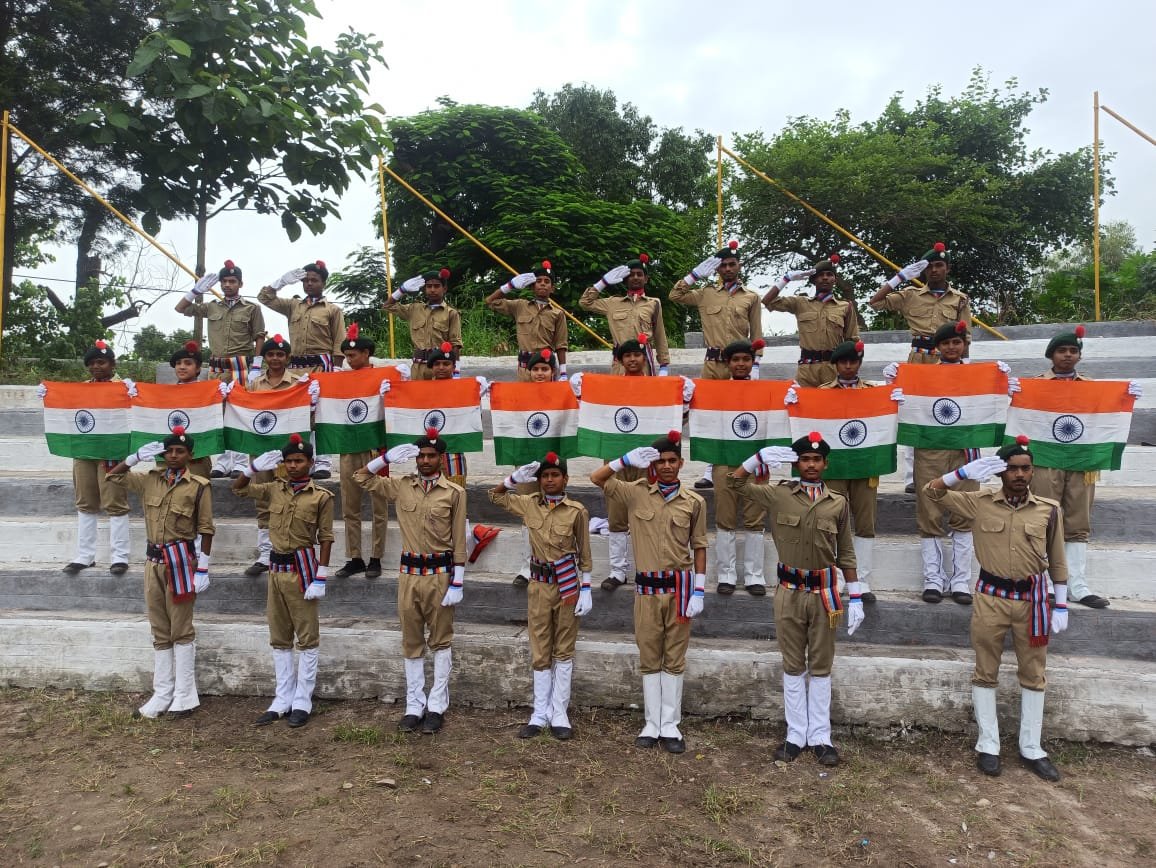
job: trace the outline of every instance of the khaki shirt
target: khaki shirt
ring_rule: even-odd
[[[669,293],[669,301],[699,309],[705,342],[708,347],[722,349],[732,342],[743,340],[753,341],[762,337],[760,300],[757,294],[744,288],[740,281],[733,292],[728,292],[723,286],[712,284],[697,290],[681,279]]]
[[[627,482],[611,476],[603,488],[606,498],[626,505],[636,570],[640,572],[653,572],[665,570],[694,570],[693,550],[706,549],[706,506],[702,497],[685,486],[669,502],[664,499],[657,486],[643,479]]]
[[[252,358],[257,349],[256,344],[266,333],[263,315],[258,305],[241,299],[231,307],[218,300],[190,304],[183,312],[186,316],[202,316],[206,323],[210,356],[220,358],[238,355]]]
[[[216,532],[213,519],[211,485],[208,480],[187,472],[171,487],[164,478],[164,469],[152,469],[145,473],[124,473],[107,475],[107,480],[138,495],[141,499],[146,525],[146,535],[149,542],[162,545],[180,540],[192,540],[199,534],[212,535]]]
[[[464,489],[442,475],[428,493],[424,489],[417,474],[384,478],[371,474],[363,468],[356,471],[353,478],[366,491],[381,494],[394,503],[397,520],[402,534],[402,550],[430,555],[452,550],[454,564],[464,564],[466,559],[466,495]]]
[[[260,376],[255,379],[248,387],[248,391],[261,391],[280,390],[292,387],[296,383],[296,379],[286,371],[281,381],[274,385],[269,378],[268,372],[263,370]]]
[[[789,296],[780,295],[764,303],[768,310],[787,312],[796,316],[800,347],[805,350],[830,351],[843,341],[856,339],[860,336],[856,312],[853,303],[843,299],[833,298],[828,301],[818,301],[813,298],[795,295]]]
[[[637,339],[639,334],[645,334],[654,350],[658,365],[669,365],[670,357],[660,300],[643,295],[635,299],[627,295],[603,298],[594,287],[589,287],[580,298],[579,305],[584,310],[606,316],[612,342],[616,347],[628,340]]]
[[[554,350],[567,349],[568,335],[566,317],[562,310],[548,303],[541,304],[534,300],[498,298],[488,302],[489,308],[499,313],[512,317],[516,324],[516,335],[519,351],[532,353],[543,348]]]
[[[265,483],[252,483],[236,492],[239,496],[251,498],[269,509],[269,534],[273,550],[285,554],[320,543],[333,541],[334,495],[329,490],[319,487],[312,481],[295,495],[287,480],[276,479]]]
[[[842,569],[856,569],[848,499],[827,487],[822,497],[813,502],[798,481],[781,481],[775,485],[753,485],[753,477],[747,476],[741,479],[728,475],[727,484],[757,505],[766,508],[772,517],[771,531],[778,553],[779,562],[798,569],[819,570],[835,565]]]
[[[906,319],[913,336],[920,337],[931,337],[941,326],[962,320],[970,325],[972,316],[968,297],[949,286],[943,297],[937,298],[928,287],[910,287],[890,293],[871,306],[878,310],[900,311]]]
[[[976,559],[984,570],[1001,577],[1019,581],[1048,570],[1054,583],[1067,583],[1068,570],[1063,542],[1064,535],[1062,511],[1056,501],[1029,493],[1026,503],[1017,508],[1008,503],[1002,489],[985,488],[975,492],[964,492],[932,488],[930,482],[927,487],[928,496],[956,514],[971,519]]]
[[[580,571],[589,573],[592,569],[589,529],[589,513],[584,505],[566,497],[551,509],[541,494],[519,495],[508,490],[500,491],[492,488],[488,494],[491,501],[514,515],[522,517],[528,530],[533,557],[544,562],[553,562],[568,554],[576,554]]]
[[[1056,375],[1053,370],[1049,369],[1046,373],[1040,375],[1036,378],[1057,379]],[[1075,381],[1090,381],[1094,378],[1087,377],[1077,372],[1075,373]]]
[[[258,294],[258,300],[267,307],[286,316],[288,320],[289,341],[294,356],[330,354],[337,360],[344,359],[340,346],[346,337],[344,314],[339,306],[325,299],[309,304],[303,297],[297,296],[287,299],[278,298],[275,290],[264,286]]]
[[[880,384],[859,378],[855,385],[848,387],[840,385],[838,379],[822,384],[817,388],[824,389],[846,388],[859,389],[878,387]]]
[[[449,342],[459,354],[462,347],[461,317],[459,311],[446,303],[432,308],[423,302],[403,304],[389,297],[383,306],[384,310],[408,322],[410,330],[412,344],[415,351],[422,351],[437,347],[444,342]]]

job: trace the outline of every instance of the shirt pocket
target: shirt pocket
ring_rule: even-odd
[[[440,541],[438,545],[445,545],[446,549],[452,549],[451,506],[447,504],[437,504],[429,507],[427,517],[430,532],[434,538]]]
[[[780,512],[775,515],[774,535],[780,543],[797,544],[800,539],[801,516],[793,514]]]
[[[196,531],[194,519],[194,505],[190,503],[175,502],[170,505],[169,514],[169,524],[172,531],[175,536],[182,539],[190,539],[196,535]]]
[[[840,306],[832,305],[827,305],[824,311],[824,318],[829,328],[838,331],[842,331],[846,316],[846,310]]]
[[[219,322],[225,318],[226,312],[220,307],[216,305],[207,306],[207,310],[204,316],[205,319],[211,322]]]
[[[1041,558],[1047,558],[1047,530],[1046,525],[1032,524],[1025,524],[1023,529],[1026,538],[1027,544],[1032,553]]]
[[[833,541],[838,534],[838,525],[836,520],[832,518],[819,518],[816,523],[817,531],[821,534],[830,536]]]
[[[1003,533],[1005,529],[1005,522],[1003,519],[991,518],[986,518],[979,521],[979,526],[982,531],[988,533]]]
[[[701,306],[700,311],[700,317],[704,317],[708,318],[713,317],[717,317],[723,313],[723,305],[718,302],[713,302],[709,304]]]

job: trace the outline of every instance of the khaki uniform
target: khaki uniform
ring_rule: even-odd
[[[824,477],[824,482],[831,490],[841,494],[849,500],[855,536],[874,539],[877,513],[878,477],[850,479],[835,479]],[[876,387],[880,385],[860,379],[852,388],[859,389]],[[848,388],[840,386],[837,379],[820,385],[820,389]]]
[[[819,301],[811,297],[780,295],[764,303],[768,310],[792,313],[796,317],[801,351],[801,358],[795,378],[802,386],[817,387],[835,378],[837,369],[829,362],[830,354],[839,343],[859,338],[859,330],[856,309],[852,302],[834,297],[826,301]],[[808,357],[818,360],[807,362],[801,360]]]
[[[714,487],[715,497],[716,525],[718,529],[733,531],[739,529],[739,514],[741,506],[743,528],[761,533],[765,531],[766,523],[766,510],[751,500],[740,495],[738,491],[728,485],[719,483]],[[734,467],[722,465],[712,465],[712,479],[724,480]],[[761,482],[753,481],[754,484],[765,484],[767,480]]]
[[[230,366],[221,363],[238,356],[244,357],[245,366],[251,362],[259,341],[267,334],[259,305],[240,299],[231,306],[220,300],[211,300],[192,304],[182,312],[187,316],[201,316],[205,319],[210,355],[208,361],[210,373],[208,378],[226,382],[233,380],[233,371]]]
[[[1091,530],[1091,515],[1094,504],[1095,488],[1098,472],[1073,471],[1042,467],[1035,464],[1031,489],[1039,496],[1057,500],[1063,509],[1064,525],[1064,540],[1068,542],[1088,542]],[[1077,373],[1075,379],[1080,382],[1093,379]],[[1055,373],[1049,371],[1040,378],[1055,379]]]
[[[708,357],[704,362],[702,373],[704,379],[730,379],[729,367],[720,358],[721,351],[732,342],[743,340],[753,341],[762,337],[760,300],[757,294],[744,288],[741,281],[737,281],[730,292],[720,284],[709,284],[697,290],[681,279],[669,292],[669,300],[674,303],[698,308]]]
[[[647,335],[648,347],[653,349],[654,359],[647,353],[652,365],[656,359],[658,366],[669,365],[670,357],[660,300],[643,295],[635,297],[628,295],[603,298],[594,287],[590,287],[580,296],[579,305],[584,310],[602,315],[607,318],[612,344],[616,347],[626,341],[637,339],[640,334]],[[616,359],[612,365],[611,374],[621,375],[625,371]],[[656,376],[657,368],[648,373]]]
[[[970,325],[972,316],[968,297],[949,286],[942,297],[937,297],[928,287],[911,287],[891,292],[880,301],[871,306],[877,310],[898,311],[904,316],[912,333],[913,347],[908,359],[908,363],[934,363],[939,354],[930,345],[930,339],[941,326],[963,320]]]
[[[526,383],[531,379],[526,364],[530,356],[544,348],[548,348],[553,352],[567,349],[568,339],[568,330],[565,312],[549,303],[540,303],[532,299],[519,299],[499,298],[487,302],[490,309],[514,319],[516,326],[516,337],[519,351],[518,380]]]
[[[505,491],[490,490],[489,497],[491,501],[524,520],[529,533],[532,556],[540,562],[551,563],[569,554],[576,554],[578,573],[589,573],[592,568],[589,532],[589,512],[581,503],[565,498],[551,508],[540,494],[521,495]],[[575,614],[575,599],[563,600],[555,583],[533,580],[527,586],[527,613],[532,668],[539,671],[549,669],[553,660],[569,660],[573,657],[580,619]]]
[[[627,533],[630,529],[629,520],[629,506],[623,501],[606,497],[609,530],[613,533]],[[615,473],[615,478],[623,482],[632,482],[646,479],[646,470],[641,468],[625,467]]]
[[[943,521],[945,510],[927,494],[926,487],[929,482],[963,466],[969,461],[966,450],[941,450],[914,448],[913,471],[917,497],[916,511],[917,527],[921,536],[925,538],[934,537],[940,538],[944,536]],[[948,527],[953,531],[972,532],[971,520],[956,512],[947,512]],[[979,483],[972,480],[963,480],[954,489],[959,492],[974,492],[979,490]],[[920,361],[926,364],[941,364],[938,354],[932,354]]]
[[[110,516],[120,516],[127,515],[129,511],[127,496],[124,488],[108,482],[106,473],[119,462],[111,461],[80,459],[73,459],[73,480],[76,510],[83,513],[98,514],[103,510]]]
[[[294,363],[294,359],[312,355],[328,355],[332,357],[334,368],[340,367],[344,359],[341,349],[346,333],[344,316],[341,307],[323,298],[311,304],[299,296],[285,299],[277,298],[276,291],[264,286],[258,294],[258,300],[267,307],[286,316],[288,320],[289,342],[292,349],[290,368],[297,370],[319,371],[324,369],[324,365]]]
[[[377,454],[372,451],[340,455],[339,467],[341,481],[341,496],[342,518],[345,526],[347,557],[351,559],[362,557],[362,489],[354,483],[353,478],[356,471],[365,467]],[[388,500],[379,494],[371,494],[372,524],[371,557],[379,559],[383,556],[388,526]]]
[[[459,311],[446,303],[431,306],[423,302],[414,302],[403,304],[391,297],[386,300],[383,306],[385,311],[407,321],[410,330],[413,353],[412,380],[433,380],[432,373],[425,362],[425,354],[432,348],[440,346],[444,342],[449,342],[460,357],[462,346],[461,318]]]
[[[605,483],[604,491],[608,501],[621,503],[627,509],[634,551],[636,571],[640,573],[668,570],[694,571],[694,550],[707,548],[706,507],[701,496],[683,486],[669,502],[665,500],[656,485],[643,480],[629,482],[613,477]],[[637,593],[634,602],[635,637],[640,656],[640,668],[643,675],[664,672],[680,676],[685,670],[685,657],[690,635],[690,622],[678,620],[677,595],[673,593],[644,594]]]
[[[352,476],[362,488],[394,502],[398,524],[401,532],[403,552],[428,555],[450,552],[453,565],[464,564],[466,560],[466,498],[464,489],[440,476],[434,486],[426,493],[417,474],[400,477],[382,478],[361,469]],[[407,658],[421,658],[427,643],[425,632],[429,628],[428,646],[433,651],[449,648],[453,637],[454,607],[440,605],[452,577],[452,566],[421,575],[400,571],[398,591],[398,611],[402,629],[403,652]]]
[[[294,378],[286,371],[285,376],[275,385],[270,379],[267,371],[262,371],[259,377],[250,384],[249,391],[256,391],[280,390],[290,388],[295,384]],[[269,508],[263,501],[256,501],[257,511],[258,529],[269,529]],[[257,471],[252,478],[252,483],[264,483],[272,481],[277,473],[282,472],[280,468],[276,471]]]
[[[164,477],[165,470],[153,469],[146,473],[124,473],[107,476],[108,481],[123,492],[132,491],[141,499],[145,519],[147,540],[158,546],[182,540],[193,541],[198,534],[212,535],[216,532],[213,519],[211,486],[208,479],[187,472],[171,487]],[[166,650],[176,644],[186,644],[195,641],[193,618],[195,594],[189,599],[175,604],[165,565],[147,561],[144,579],[145,602],[155,649]]]
[[[1055,501],[1030,493],[1026,502],[1017,508],[1008,502],[1002,489],[987,488],[973,493],[928,488],[929,496],[945,508],[962,514],[973,523],[976,558],[984,570],[996,576],[1017,581],[1048,571],[1054,584],[1065,584],[1069,578],[1063,543],[1064,531],[1063,513]],[[1027,690],[1043,691],[1045,687],[1046,645],[1029,645],[1029,622],[1031,603],[1027,600],[1006,599],[983,593],[976,593],[971,624],[971,640],[977,658],[972,684],[993,689],[997,686],[1000,661],[1007,632],[1012,631],[1020,684]]]
[[[236,492],[240,496],[252,498],[258,505],[266,508],[270,516],[269,531],[274,553],[285,554],[334,540],[333,525],[334,495],[311,481],[296,495],[286,480],[276,479],[266,483],[252,483]],[[301,575],[297,572],[276,572],[271,570],[268,574],[267,613],[271,647],[280,650],[291,650],[295,634],[299,651],[317,648],[319,641],[318,600],[304,600]]]

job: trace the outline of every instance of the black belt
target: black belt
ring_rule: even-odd
[[[210,367],[222,370],[231,370],[233,359],[238,358],[242,359],[244,364],[249,363],[249,357],[245,354],[237,354],[239,355],[224,358],[216,357],[210,357],[209,362]]]
[[[446,552],[430,554],[406,552],[401,553],[400,562],[402,566],[413,568],[448,568],[453,566],[453,553],[447,550]]]
[[[981,568],[979,576],[979,580],[992,585],[1000,590],[1022,594],[1029,593],[1032,589],[1033,583],[1031,579],[1015,580],[995,575]]]
[[[295,552],[283,553],[275,551],[271,551],[270,556],[270,562],[275,565],[292,566],[296,566],[296,557]]]
[[[678,580],[676,576],[661,577],[649,576],[644,573],[636,572],[635,577],[635,583],[638,588],[646,588],[665,591],[674,591],[677,586]]]
[[[323,366],[325,362],[321,355],[310,354],[290,357],[289,367],[296,368]]]
[[[933,336],[912,336],[911,345],[914,348],[931,351],[935,349],[936,347]]]
[[[777,577],[782,582],[786,582],[793,585],[804,584],[808,591],[820,589],[825,586],[825,576],[803,577],[784,569],[781,565],[777,567]]]
[[[829,362],[832,356],[833,350],[809,350],[801,347],[799,364],[804,364],[825,362]]]
[[[721,357],[722,349],[715,347],[706,347],[706,361],[721,361]]]
[[[530,564],[531,578],[538,581],[550,583],[554,582],[556,572],[554,564],[537,561],[536,559],[531,558]]]
[[[146,558],[152,560],[159,560],[163,558],[163,546],[173,544],[158,544],[150,542],[146,542]],[[173,542],[184,544],[191,556],[195,553],[194,540],[177,540]]]

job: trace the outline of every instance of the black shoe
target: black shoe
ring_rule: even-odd
[[[694,488],[699,489],[713,489],[714,485],[713,481],[704,477],[697,480],[694,484]]]
[[[71,562],[61,569],[63,572],[69,575],[75,575],[81,571],[81,570],[89,568],[95,565],[95,563],[83,564],[76,562]]]
[[[322,469],[313,471],[310,475],[313,480],[322,480],[331,478],[331,471]]]
[[[644,749],[648,749],[656,747],[659,740],[654,737],[639,735],[635,740],[635,747]]]
[[[765,585],[744,585],[745,589],[751,596],[762,597],[767,594]]]
[[[186,718],[192,716],[199,706],[193,708],[176,711],[169,711],[165,713],[165,717],[172,720]]]
[[[399,722],[398,727],[398,731],[410,733],[418,731],[423,719],[423,715],[406,714]]]
[[[250,577],[256,577],[268,571],[268,565],[257,561],[244,570],[244,575]]]
[[[553,738],[560,741],[569,741],[573,736],[573,731],[571,727],[560,727],[550,726],[550,733]]]
[[[833,767],[839,765],[839,756],[837,751],[832,745],[818,745],[811,748],[818,762],[822,765],[828,767]]]
[[[736,586],[731,583],[719,582],[716,589],[716,594],[724,596],[730,596],[735,592]]]
[[[110,574],[117,575],[122,575],[126,573],[128,569],[128,564],[123,562],[112,563],[109,569]]]
[[[302,727],[306,725],[310,718],[310,712],[300,709],[292,709],[289,714],[287,722],[289,727],[296,728]]]
[[[517,574],[512,581],[513,588],[526,588],[529,583],[529,578],[521,574]]]
[[[1043,780],[1051,782],[1058,782],[1061,778],[1060,772],[1055,767],[1046,756],[1033,760],[1028,759],[1021,754],[1019,759],[1023,765]]]
[[[685,752],[686,748],[685,742],[683,738],[669,737],[660,737],[659,742],[663,749],[672,754],[681,754]]]
[[[382,570],[380,558],[371,558],[368,563],[365,572],[365,577],[368,579],[372,579],[380,577],[382,573]]]
[[[1094,609],[1103,609],[1109,607],[1110,603],[1108,599],[1097,596],[1089,593],[1079,600],[1071,601]]]
[[[904,491],[907,494],[915,494],[916,492],[914,483],[910,483],[905,486]]]
[[[973,600],[971,593],[960,591],[951,592],[951,596],[954,602],[961,605],[971,605]]]
[[[777,761],[792,762],[798,758],[802,751],[802,747],[786,740],[781,746],[774,751],[773,755],[773,759]]]
[[[253,725],[257,727],[263,727],[278,721],[287,716],[286,714],[272,711],[266,711],[255,720]]]
[[[875,593],[871,591],[867,591],[862,594],[860,599],[863,603],[868,604],[875,604],[877,600]]]
[[[980,752],[976,752],[976,762],[978,770],[987,776],[998,777],[1001,773],[1001,762],[999,756]]]
[[[337,578],[348,578],[355,574],[366,571],[366,565],[361,557],[355,557],[347,561],[345,565],[335,572],[334,576]]]
[[[210,475],[210,479],[220,479],[225,478],[226,474],[222,471],[217,469],[212,469]]]
[[[242,471],[238,469],[234,469],[229,474],[230,479],[237,479],[242,475]]]
[[[939,604],[943,598],[942,594],[938,589],[928,588],[923,591],[922,596],[922,600],[927,603]]]
[[[441,730],[444,722],[444,717],[442,713],[430,712],[427,711],[423,720],[421,730],[422,734],[434,734]]]
[[[611,576],[601,582],[602,590],[610,592],[627,583],[624,580]]]
[[[535,738],[542,733],[542,727],[535,724],[527,724],[520,729],[518,733],[518,738],[525,739]]]

